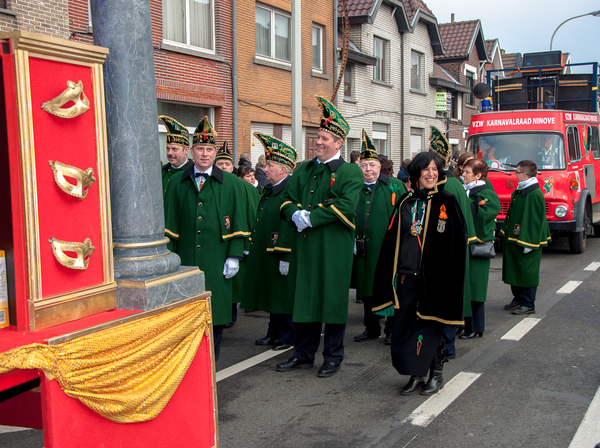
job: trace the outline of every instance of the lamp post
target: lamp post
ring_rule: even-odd
[[[567,22],[574,19],[590,15],[595,16],[600,16],[600,10],[592,12],[572,17],[562,22],[555,30],[551,38],[550,47],[550,51],[552,51],[553,41],[555,35],[559,28]]]

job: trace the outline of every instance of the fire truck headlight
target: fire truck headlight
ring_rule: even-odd
[[[559,218],[564,218],[567,214],[568,210],[566,206],[562,205],[560,205],[555,208],[555,215]]]

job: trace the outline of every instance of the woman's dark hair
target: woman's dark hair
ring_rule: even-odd
[[[383,157],[379,159],[381,166],[381,174],[383,174],[389,177],[394,177],[394,173],[393,164],[388,158],[384,157]]]
[[[467,151],[465,152],[464,152],[458,157],[457,161],[457,165],[455,169],[453,170],[453,174],[455,178],[459,179],[462,174],[461,168],[462,168],[465,163],[467,159],[474,158],[476,158],[475,157],[474,153]]]
[[[446,178],[444,171],[444,162],[435,152],[431,151],[421,152],[415,156],[408,167],[408,172],[410,183],[412,188],[419,188],[418,184],[418,180],[421,176],[421,171],[427,168],[432,161],[435,161],[435,164],[438,170],[438,182]]]
[[[360,151],[356,150],[352,150],[350,154],[350,163],[354,163],[358,160],[360,159]]]
[[[470,167],[474,175],[481,174],[481,180],[485,181],[487,179],[488,165],[484,160],[480,159],[470,159],[464,163],[463,168]]]
[[[250,166],[245,164],[241,164],[238,168],[236,173],[238,177],[242,179],[247,175],[254,172],[254,169]]]

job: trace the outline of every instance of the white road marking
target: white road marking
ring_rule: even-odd
[[[558,294],[569,294],[573,292],[582,282],[583,281],[576,281],[570,280],[572,281],[567,282],[564,286],[557,291]]]
[[[518,341],[534,327],[541,319],[528,317],[522,320],[504,335],[500,339]]]
[[[27,431],[32,429],[30,428],[22,427],[4,426],[0,426],[0,434],[3,433],[17,432],[22,431]]]
[[[410,415],[406,420],[416,426],[425,427],[432,421],[470,386],[482,373],[460,372],[446,384],[442,390],[428,399],[414,411]]]
[[[595,446],[600,440],[600,388],[599,388],[586,413],[569,447],[570,448],[587,448]]]
[[[584,267],[584,271],[596,271],[600,266],[600,262],[593,262],[585,268]]]
[[[285,350],[274,351],[276,350],[269,350],[262,353],[246,360],[229,367],[220,371],[216,375],[216,381],[218,382],[236,374],[242,371],[252,367],[292,349],[293,347]]]

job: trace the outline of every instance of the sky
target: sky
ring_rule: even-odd
[[[600,10],[600,0],[503,0],[494,2],[483,0],[423,0],[436,17],[439,23],[451,22],[451,13],[455,13],[455,22],[481,19],[484,39],[499,39],[500,47],[508,53],[523,53],[549,51],[552,35],[561,22],[572,17]],[[568,21],[557,31],[553,41],[553,50],[571,53],[571,63],[592,62],[600,62],[600,17],[587,16]],[[573,72],[590,72],[591,69],[580,69]]]

